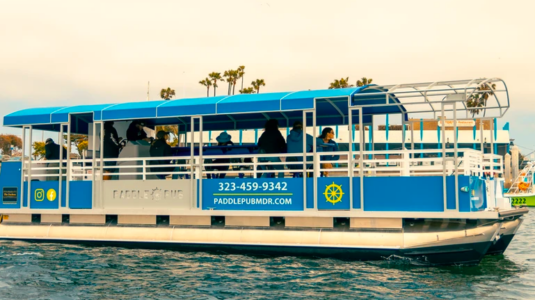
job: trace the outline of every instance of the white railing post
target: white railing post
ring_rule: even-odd
[[[257,179],[257,174],[258,162],[257,164],[258,158],[256,156],[252,158],[253,166],[253,178]]]
[[[409,152],[408,150],[404,148],[403,152],[402,157],[403,160],[401,164],[401,168],[400,175],[403,176],[410,176],[410,165]]]
[[[146,160],[144,157],[142,160],[143,173],[142,176],[143,177],[143,181],[146,181]]]

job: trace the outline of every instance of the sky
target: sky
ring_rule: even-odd
[[[176,90],[176,97],[201,97],[206,95],[206,88],[197,83],[213,71],[222,72],[245,64],[245,87],[254,79],[261,78],[267,83],[260,92],[290,91],[327,88],[334,78],[348,77],[353,83],[362,76],[372,77],[377,84],[391,84],[493,77],[503,78],[508,86],[511,108],[498,125],[510,122],[512,138],[527,151],[534,148],[535,110],[529,91],[535,82],[535,17],[535,1],[418,1],[414,0],[396,1],[274,1],[270,0],[224,1],[134,1],[53,1],[0,0],[0,117],[27,107],[147,101],[147,82],[150,81],[150,98],[156,101],[162,88],[170,87]],[[3,127],[0,132],[20,134],[20,130]],[[219,91],[226,94],[224,85]]]

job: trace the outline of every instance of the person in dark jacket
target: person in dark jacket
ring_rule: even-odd
[[[333,130],[331,127],[327,127],[322,130],[322,134],[318,137],[316,142],[317,146],[317,152],[329,152],[338,151],[338,146],[334,139],[335,135]],[[330,155],[323,155],[320,157],[321,161],[321,169],[332,169],[333,167],[331,161],[335,161],[339,159],[339,155],[334,155],[328,154]],[[328,171],[324,171],[320,174],[325,177],[328,177]]]
[[[278,153],[286,153],[286,143],[282,135],[279,130],[279,125],[277,119],[271,119],[266,122],[265,129],[258,142],[259,153],[273,154]],[[285,168],[281,163],[276,165],[264,165],[262,169],[269,170],[282,170]],[[268,162],[281,162],[280,157],[266,157],[261,159],[261,161]],[[278,178],[284,178],[284,172],[278,172]],[[264,173],[261,177],[271,177],[271,173]]]
[[[147,136],[147,135],[143,128],[145,127],[145,123],[142,121],[138,120],[134,120],[129,126],[127,130],[127,140],[133,142],[137,141],[144,140],[150,143],[151,141]]]
[[[155,141],[151,144],[150,149],[150,157],[169,157],[173,155],[171,147],[167,142],[167,140],[169,137],[169,133],[164,131],[158,131]],[[173,172],[174,167],[151,167],[151,172]],[[155,161],[151,161],[151,165],[168,165],[172,163],[172,160],[159,160]],[[157,174],[156,176],[160,179],[164,179],[169,175],[165,174]]]
[[[120,151],[122,147],[120,142],[122,138],[118,137],[117,131],[114,127],[114,122],[108,121],[104,123],[104,134],[103,147],[104,145],[103,154],[103,158],[118,158]],[[103,163],[107,166],[115,166],[117,161],[112,161]],[[117,169],[111,169],[109,171],[113,172]]]
[[[60,160],[60,145],[56,144],[53,139],[49,138],[45,141],[45,160]],[[59,163],[47,163],[47,167],[51,169],[46,170],[46,173],[55,175],[57,176],[47,176],[47,181],[55,181],[59,179],[58,175],[59,173],[58,166],[59,168]],[[67,150],[63,147],[63,155],[62,159],[65,160],[67,159]]]
[[[304,134],[303,131],[303,125],[301,121],[294,121],[293,128],[287,138],[287,153],[303,153],[303,138]],[[310,134],[306,134],[305,148],[304,152],[308,153],[312,152],[313,148],[313,138]],[[295,157],[288,157],[285,161],[297,161],[302,162],[303,160],[302,156],[297,156]],[[302,165],[288,165],[288,169],[302,169]],[[307,164],[307,169],[309,169],[313,166],[311,164]],[[312,161],[312,157],[307,157],[307,161]],[[298,176],[302,173],[294,173],[294,177]]]
[[[60,145],[56,144],[53,139],[49,138],[48,138],[45,143],[45,159],[48,160],[59,160],[60,158]],[[62,158],[66,160],[67,158],[67,151],[64,147],[63,150],[63,156]]]

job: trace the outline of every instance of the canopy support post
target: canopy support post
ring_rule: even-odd
[[[103,187],[104,183],[103,180],[104,174],[103,176],[104,170],[103,154],[104,142],[104,135],[103,137],[104,131],[104,122],[100,121],[100,129],[99,133],[100,137],[99,136],[100,144],[99,150],[100,158],[100,181],[99,202],[99,208],[103,208],[104,205],[103,200],[104,202],[103,195]]]
[[[92,163],[92,175],[91,173],[92,181],[92,208],[96,208],[95,195],[96,191],[95,187],[96,187],[95,181],[96,177],[95,175],[96,169],[96,123],[97,122],[93,121],[92,126],[92,148],[93,148],[91,153]]]
[[[21,164],[21,180],[20,195],[20,199],[21,203],[20,204],[21,209],[29,209],[28,202],[26,202],[26,206],[23,206],[25,193],[24,192],[25,172],[25,161],[24,156],[25,158],[26,137],[26,132],[27,126],[23,126],[22,129],[22,135]],[[31,145],[29,146],[30,152],[30,156],[31,154]]]
[[[313,208],[314,210],[318,210],[317,201],[317,192],[318,182],[317,178],[318,178],[320,174],[320,170],[317,169],[321,167],[320,156],[317,155],[317,141],[315,137],[317,136],[316,105],[316,99],[314,99],[314,109],[312,110],[313,130],[313,175],[314,173],[313,178],[314,182],[313,187],[314,195],[313,200]]]
[[[360,179],[360,206],[363,211],[364,208],[364,164],[363,160],[365,143],[363,123],[363,111],[362,107],[358,107],[359,119],[359,130],[360,140],[359,153]]]
[[[59,202],[58,207],[61,207],[61,200],[63,196],[62,190],[63,184],[63,149],[64,143],[63,139],[64,127],[65,123],[61,123],[60,126],[60,131],[58,140],[59,148],[59,174],[58,183],[59,189],[57,194],[58,196]]]
[[[27,198],[27,206],[30,210],[31,208],[31,189],[32,161],[32,155],[31,151],[33,143],[32,144],[33,138],[33,126],[29,125],[29,149],[28,170],[28,181],[27,179],[28,184],[28,188],[27,193],[28,193]],[[22,162],[24,163],[25,158],[21,157]]]
[[[67,168],[66,189],[66,193],[65,197],[66,201],[65,203],[65,207],[68,208],[70,207],[69,202],[70,180],[71,182],[71,154],[70,156],[71,150],[71,123],[72,119],[70,113],[68,117],[67,132]],[[60,200],[60,205],[59,205],[61,208],[61,197]]]
[[[307,117],[307,113],[306,111],[302,111],[303,126],[302,131],[303,129],[303,140],[302,144],[303,165],[302,164],[303,170],[303,176],[302,174],[303,182],[303,194],[304,208],[306,211],[307,207],[307,189],[306,185],[307,181],[307,159],[306,155],[307,151],[306,144],[307,136],[306,131]]]
[[[354,164],[353,155],[353,151],[352,147],[353,143],[353,133],[352,129],[353,125],[352,120],[352,110],[350,106],[348,109],[348,124],[349,144],[348,151],[349,149],[348,166],[348,172],[350,191],[350,196],[349,194],[350,200],[350,206],[349,210],[351,211],[354,209],[353,196],[353,178],[354,174],[353,169]],[[350,103],[350,97],[348,97],[348,103]]]

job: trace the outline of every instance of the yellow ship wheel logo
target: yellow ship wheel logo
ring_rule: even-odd
[[[334,205],[337,203],[342,201],[342,197],[344,194],[342,190],[342,186],[338,185],[333,182],[331,185],[326,186],[325,192],[323,194],[325,195],[326,201],[331,203]]]

